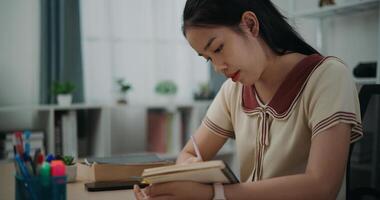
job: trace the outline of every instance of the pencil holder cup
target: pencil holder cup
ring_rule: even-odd
[[[22,177],[15,175],[15,194],[16,200],[66,200],[66,176],[50,177],[47,181],[43,181],[40,177],[33,177],[27,180]]]

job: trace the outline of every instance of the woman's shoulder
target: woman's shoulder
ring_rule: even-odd
[[[347,87],[354,88],[355,86],[352,74],[347,64],[339,58],[331,56],[327,56],[322,60],[314,70],[314,71],[310,76],[305,87],[306,93],[314,93],[321,90],[330,90],[335,91],[343,87]]]
[[[331,56],[326,56],[325,58],[321,60],[317,69],[315,70],[316,74],[322,73],[321,74],[331,73],[341,75],[344,75],[340,73],[346,73],[346,74],[350,71],[347,64],[344,61],[337,57]]]
[[[228,79],[226,79],[223,83],[221,87],[221,90],[224,90],[226,92],[232,92],[241,90],[242,86],[243,85],[237,82],[232,81],[229,77]]]
[[[232,104],[238,102],[241,97],[243,87],[241,83],[235,82],[230,79],[226,79],[219,90],[218,94],[219,98],[225,99],[223,100],[227,102],[228,102]]]

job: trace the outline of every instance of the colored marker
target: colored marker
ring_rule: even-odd
[[[65,176],[65,166],[62,160],[53,160],[51,163],[51,176],[55,177],[60,176]]]
[[[47,158],[46,156],[46,161],[50,163],[51,161],[55,159],[53,155],[52,154],[48,154]]]
[[[51,168],[50,164],[47,162],[43,162],[39,172],[39,175],[41,179],[41,185],[44,186],[49,186],[50,182],[50,178]]]

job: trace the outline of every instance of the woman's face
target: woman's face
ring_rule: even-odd
[[[186,38],[191,46],[199,55],[212,62],[215,71],[222,73],[227,77],[232,79],[235,82],[239,82],[248,86],[252,85],[259,79],[265,69],[266,63],[265,55],[263,47],[263,43],[258,36],[252,35],[250,29],[242,27],[243,33],[238,33],[230,28],[226,27],[188,27],[186,30]]]

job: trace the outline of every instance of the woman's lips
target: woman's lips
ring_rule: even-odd
[[[238,70],[238,71],[231,75],[230,77],[234,82],[238,81],[238,80],[240,76],[240,70]]]

